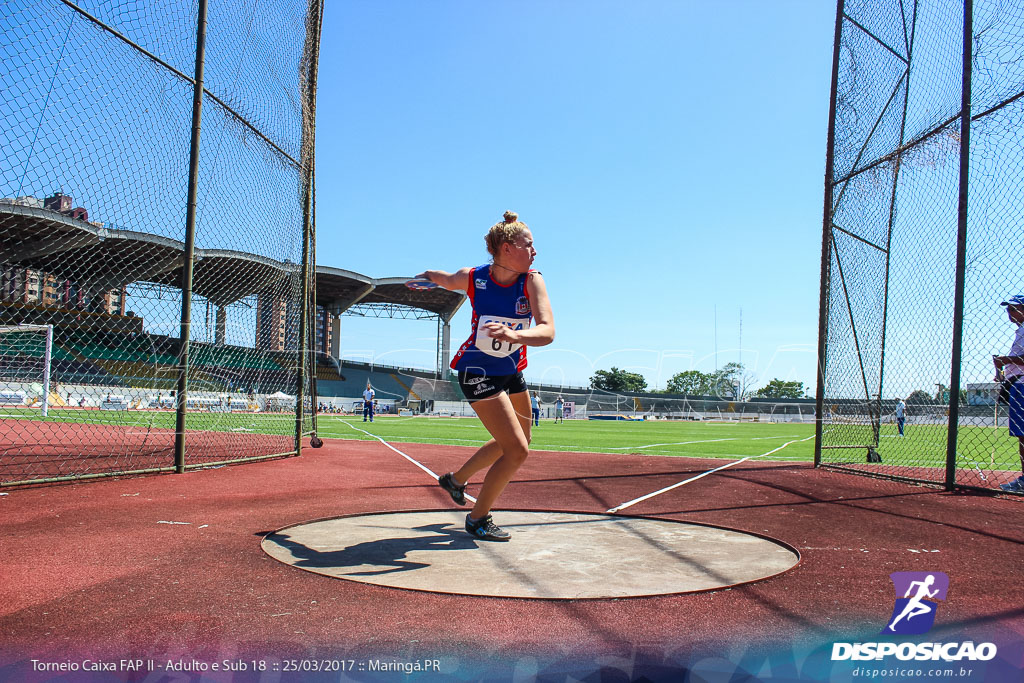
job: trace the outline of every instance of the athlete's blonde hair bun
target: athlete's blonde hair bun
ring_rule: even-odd
[[[502,244],[507,243],[512,243],[524,230],[528,230],[528,226],[518,220],[518,214],[513,211],[509,210],[503,213],[503,220],[491,226],[485,238],[488,252],[492,257],[497,255]]]

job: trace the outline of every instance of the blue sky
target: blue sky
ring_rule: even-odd
[[[529,351],[528,380],[586,386],[594,371],[614,366],[643,374],[652,388],[662,388],[674,373],[742,360],[755,387],[777,378],[802,381],[813,391],[816,342],[824,167],[835,4],[824,0],[690,2],[686,1],[361,1],[327,2],[321,48],[317,139],[318,263],[381,277],[412,275],[428,268],[455,269],[487,262],[482,235],[509,208],[532,228],[558,327],[554,345]],[[342,318],[342,357],[385,364],[434,367],[436,326],[428,321]],[[467,305],[453,320],[452,347],[470,334]]]

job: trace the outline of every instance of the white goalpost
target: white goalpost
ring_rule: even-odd
[[[13,400],[20,392],[9,390],[8,383],[30,384],[40,380],[42,387],[40,403],[42,417],[48,416],[53,336],[53,325],[0,325],[0,386],[8,390],[3,392],[4,396]],[[41,360],[41,367],[37,370],[36,358]]]

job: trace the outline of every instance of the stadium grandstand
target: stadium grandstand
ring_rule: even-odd
[[[68,215],[52,207],[56,198],[24,198],[0,200],[0,217],[7,230],[0,266],[4,286],[0,296],[0,327],[54,325],[49,367],[51,382],[63,389],[50,397],[52,403],[94,405],[109,392],[136,397],[129,404],[140,405],[142,394],[175,390],[181,339],[149,329],[149,322],[126,309],[139,299],[158,299],[181,279],[185,245],[164,237],[108,227]],[[296,317],[285,302],[274,299],[273,284],[289,277],[296,265],[245,252],[196,249],[193,293],[207,302],[212,338],[209,343],[192,341],[189,346],[193,388],[198,391],[238,393],[251,396],[294,392]],[[436,371],[374,367],[340,363],[340,315],[345,314],[438,319],[438,367],[447,366],[450,320],[465,300],[462,294],[440,290],[415,292],[403,286],[407,278],[373,278],[333,267],[316,268],[317,316],[315,374],[324,395],[358,398],[369,381],[383,400],[404,406],[415,400],[455,399],[450,383]],[[0,339],[0,381],[8,391],[23,391],[30,402],[44,362],[42,344],[23,335],[4,334]],[[229,313],[239,302],[256,311],[255,337],[247,343],[228,343]],[[119,310],[112,311],[97,302],[111,288],[126,292]],[[248,271],[258,271],[258,276],[238,277]],[[66,275],[74,263],[74,279]]]
[[[0,205],[9,240],[18,242],[18,250],[7,250],[0,266],[7,284],[0,298],[0,326],[54,324],[54,341],[50,359],[51,405],[97,407],[110,395],[123,396],[129,408],[161,407],[173,402],[181,339],[149,329],[149,322],[131,312],[134,299],[160,297],[162,289],[180,281],[184,244],[164,237],[104,226],[53,210],[55,198],[35,201],[4,199]],[[403,277],[374,278],[344,269],[318,265],[316,269],[316,378],[319,405],[332,410],[356,410],[367,382],[374,387],[379,402],[396,410],[457,415],[473,414],[447,370],[450,354],[450,321],[466,299],[463,294],[440,289],[416,291],[407,288]],[[264,292],[270,284],[287,278],[296,265],[241,251],[196,249],[194,294],[208,302],[211,340],[190,343],[191,383],[198,396],[228,396],[232,406],[248,410],[267,406],[266,396],[294,393],[294,315]],[[812,401],[730,401],[712,397],[690,397],[651,393],[613,393],[582,387],[530,384],[531,390],[539,390],[545,415],[553,415],[553,402],[560,393],[568,404],[570,417],[617,415],[665,419],[812,421]],[[345,315],[438,320],[437,365],[434,369],[387,366],[341,360],[340,316]],[[0,378],[6,390],[24,394],[26,403],[39,400],[39,366],[44,362],[42,346],[7,334],[0,341]],[[227,341],[228,314],[242,300],[257,311],[254,339]],[[97,294],[113,289],[125,292],[116,311],[96,304]],[[29,288],[32,281],[49,285],[57,294],[46,297],[44,287]],[[76,280],[65,277],[66,263],[75,263]],[[235,277],[239,273],[254,272],[259,276]]]
[[[123,397],[129,409],[172,406],[182,341],[171,334],[158,334],[155,325],[130,311],[143,299],[158,299],[180,279],[184,245],[168,238],[96,224],[55,210],[61,198],[0,200],[0,215],[18,249],[6,249],[1,265],[5,286],[0,297],[0,326],[54,324],[48,404],[98,408],[110,395]],[[450,321],[465,301],[465,295],[440,289],[413,291],[404,286],[404,277],[376,278],[335,267],[316,266],[315,367],[319,407],[333,411],[356,411],[367,383],[374,387],[378,402],[396,412],[460,415],[473,414],[448,371],[451,341]],[[190,342],[190,378],[194,395],[242,410],[266,410],[269,396],[294,395],[296,316],[268,290],[295,270],[295,264],[239,251],[196,249],[194,294],[207,302],[210,340]],[[654,393],[613,393],[589,388],[529,383],[541,396],[543,416],[551,417],[558,394],[566,401],[569,417],[625,416],[653,419],[748,421],[813,421],[813,399],[733,401],[711,396],[682,396]],[[410,368],[342,360],[340,320],[343,315],[438,321],[436,368]],[[16,335],[0,337],[0,383],[14,397],[23,395],[26,405],[39,401],[43,346]],[[230,315],[250,314],[257,315],[251,340],[232,338]],[[871,407],[838,402],[831,411],[850,420],[869,420]],[[108,291],[123,292],[116,307],[110,308]],[[66,277],[67,263],[75,264],[75,281]]]

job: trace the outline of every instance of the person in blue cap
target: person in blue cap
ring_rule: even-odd
[[[1018,438],[1022,475],[1008,483],[999,486],[1005,492],[1024,494],[1024,381],[1020,381],[1024,374],[1024,295],[1018,294],[999,304],[1005,306],[1010,321],[1017,326],[1014,339],[1008,354],[1003,356],[992,356],[996,371],[996,381],[1002,382],[1008,388],[1009,434]]]

